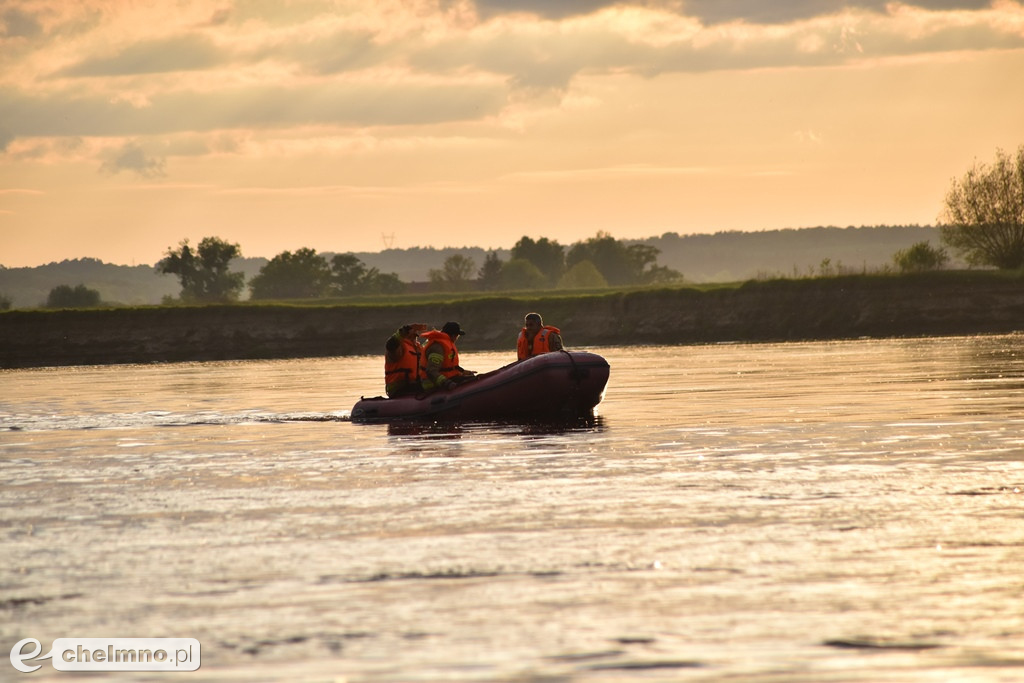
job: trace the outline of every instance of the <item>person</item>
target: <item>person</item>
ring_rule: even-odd
[[[422,389],[427,392],[443,388],[449,388],[476,374],[459,366],[459,356],[456,342],[465,332],[458,322],[446,322],[440,331],[432,330],[421,335],[426,341],[423,347],[420,369]]]
[[[517,342],[517,354],[519,360],[524,360],[530,357],[549,352],[563,350],[563,344],[559,329],[549,325],[544,325],[542,318],[538,313],[532,312],[526,315],[524,321],[525,325],[520,332]]]
[[[389,398],[416,393],[420,390],[422,347],[417,339],[419,335],[429,329],[427,325],[422,323],[415,323],[402,326],[391,336],[387,339],[385,346],[385,390]]]

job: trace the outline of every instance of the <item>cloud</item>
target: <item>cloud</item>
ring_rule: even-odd
[[[636,51],[647,51],[641,46],[631,46],[622,38],[599,28],[573,31],[561,31],[556,26],[540,29],[524,25],[511,25],[502,31],[481,39],[471,35],[457,35],[410,53],[409,62],[420,71],[452,73],[469,70],[477,70],[505,76],[512,85],[520,87],[566,89],[574,76],[584,69],[605,70],[636,60]]]
[[[627,6],[655,8],[672,11],[698,20],[707,25],[740,21],[751,24],[781,24],[835,14],[848,10],[864,10],[883,13],[893,0],[636,0],[624,2],[613,0],[476,0],[475,4],[481,17],[487,19],[502,15],[525,12],[550,20],[560,20],[569,17],[590,14],[607,8]],[[990,7],[990,0],[910,0],[904,4],[931,10],[980,10]]]
[[[214,11],[209,20],[200,25],[211,26],[220,26],[228,23],[232,17],[233,13],[231,7],[226,7]]]
[[[222,64],[226,58],[224,52],[205,36],[191,34],[136,43],[110,55],[88,58],[59,71],[56,75],[67,77],[92,77],[146,74],[207,69]]]
[[[9,195],[26,195],[35,196],[44,195],[44,192],[39,190],[22,188],[8,188],[4,189],[0,189],[0,196]]]
[[[0,152],[18,138],[70,136],[132,138],[183,133],[224,135],[228,131],[430,126],[465,121],[488,122],[560,105],[580,76],[627,75],[649,78],[674,73],[832,66],[951,51],[1024,48],[1024,7],[1010,0],[994,6],[963,0],[916,0],[912,5],[883,0],[796,0],[775,3],[762,0],[652,0],[614,3],[609,0],[477,0],[478,17],[466,9],[470,0],[437,0],[447,12],[431,11],[431,4],[381,0],[345,14],[329,3],[295,1],[292,14],[276,3],[191,4],[177,25],[165,25],[174,14],[142,17],[86,7],[82,16],[98,17],[90,26],[81,18],[74,34],[55,32],[46,59],[9,59],[12,67],[0,75]],[[113,45],[124,35],[138,36],[137,42],[110,50],[95,47]],[[204,147],[192,141],[193,155]]]
[[[42,33],[42,26],[35,16],[15,7],[6,10],[0,13],[0,36],[7,38],[34,38]]]
[[[617,4],[613,1],[607,0],[476,0],[476,6],[481,17],[487,19],[498,15],[523,12],[537,15],[547,19],[557,20],[572,16],[587,14]]]
[[[474,31],[452,34],[409,53],[408,61],[419,70],[452,73],[477,69],[505,76],[513,86],[566,90],[576,76],[587,73],[628,73],[649,77],[664,73],[842,65],[863,60],[963,50],[1024,47],[1024,13],[1008,4],[1004,15],[992,10],[970,13],[932,12],[889,4],[884,12],[865,11],[884,0],[861,2],[862,9],[795,21],[793,19],[847,6],[830,0],[776,3],[743,0],[696,2],[696,10],[706,9],[704,17],[715,21],[740,17],[764,22],[789,21],[771,27],[735,22],[706,26],[696,19],[663,9],[620,5],[602,12],[554,23],[508,19],[478,26]],[[954,5],[951,1],[932,0],[932,4]]]
[[[499,180],[513,182],[522,182],[546,184],[553,182],[576,182],[590,180],[611,180],[629,178],[700,176],[721,173],[715,168],[699,166],[688,167],[674,166],[659,166],[647,164],[630,164],[617,166],[521,172],[517,172],[504,175]]]
[[[250,59],[255,61],[272,59],[297,65],[306,72],[319,75],[331,75],[368,68],[383,63],[394,57],[397,50],[377,43],[373,31],[342,29],[320,36],[303,36],[253,49],[249,55]]]
[[[165,159],[150,157],[137,143],[129,142],[103,162],[100,168],[100,173],[112,175],[125,171],[133,172],[143,178],[155,178],[165,176]]]
[[[822,134],[814,130],[797,130],[793,135],[797,142],[802,145],[808,145],[819,146],[823,144],[824,139]]]
[[[390,126],[431,124],[477,119],[498,114],[506,100],[505,89],[498,84],[459,84],[315,83],[303,85],[252,85],[227,88],[214,92],[190,90],[154,94],[144,108],[123,100],[114,100],[102,94],[41,94],[0,88],[0,118],[13,136],[139,136],[191,131],[210,131],[245,128],[284,128],[313,125],[348,126]]]

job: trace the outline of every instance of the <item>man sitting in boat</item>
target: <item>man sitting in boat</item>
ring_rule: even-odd
[[[524,321],[525,325],[519,335],[517,342],[517,352],[519,360],[524,360],[529,357],[563,349],[562,339],[558,328],[548,325],[544,325],[542,318],[539,313],[531,312],[526,315]]]
[[[420,389],[422,347],[417,338],[422,333],[429,329],[428,325],[421,323],[415,323],[401,326],[385,343],[385,389],[388,397],[394,397],[417,393]]]
[[[465,333],[458,322],[446,322],[440,331],[434,330],[420,334],[426,340],[421,358],[421,385],[423,390],[427,392],[450,387],[473,376],[475,372],[463,369],[459,364],[459,358],[456,340]]]

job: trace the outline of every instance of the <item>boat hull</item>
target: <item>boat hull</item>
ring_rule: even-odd
[[[441,421],[563,419],[589,415],[602,399],[609,376],[610,367],[603,357],[594,353],[577,351],[559,351],[536,356],[475,377],[451,388],[427,394],[395,398],[374,397],[360,399],[352,409],[351,417],[354,422],[384,422],[398,420],[430,420]]]

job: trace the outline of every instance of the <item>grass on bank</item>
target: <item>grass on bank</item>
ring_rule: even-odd
[[[743,289],[830,289],[851,286],[871,288],[890,287],[895,284],[916,288],[938,285],[972,287],[991,285],[1024,284],[1024,271],[974,270],[942,270],[917,273],[866,273],[803,277],[767,277],[738,282],[661,284],[569,290],[532,290],[439,292],[369,295],[310,299],[250,300],[227,303],[196,303],[174,302],[160,304],[127,306],[104,302],[97,307],[71,309],[25,308],[0,311],[0,316],[18,311],[53,312],[69,310],[140,310],[227,307],[262,308],[370,307],[379,308],[421,306],[442,306],[456,304],[484,304],[488,302],[519,303],[525,310],[554,305],[582,305],[591,300],[651,293],[687,292],[696,293],[721,292]]]

